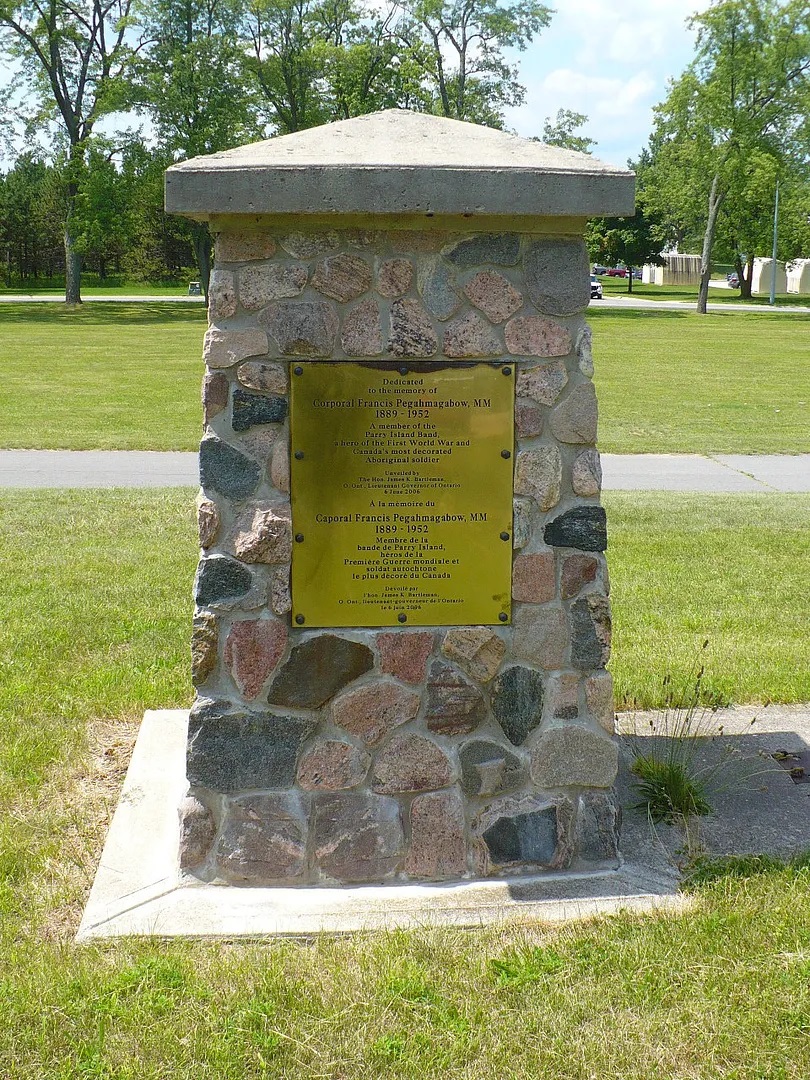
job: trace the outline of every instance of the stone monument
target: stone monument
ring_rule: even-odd
[[[196,580],[192,656],[196,698],[189,721],[186,798],[181,809],[181,866],[201,881],[266,886],[460,880],[616,865],[619,814],[611,791],[617,767],[609,657],[610,617],[590,332],[582,316],[589,303],[589,262],[582,236],[587,216],[633,214],[634,177],[592,158],[457,121],[392,110],[180,163],[166,175],[166,209],[209,223],[216,240],[205,340],[199,514],[201,555]]]

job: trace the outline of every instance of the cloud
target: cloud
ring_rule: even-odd
[[[596,155],[613,163],[624,163],[628,157],[635,157],[647,140],[652,126],[652,108],[665,97],[668,81],[680,75],[693,55],[694,35],[686,26],[689,15],[707,8],[712,0],[625,0],[623,7],[600,0],[565,0],[559,4],[550,26],[523,55],[515,55],[521,66],[520,78],[527,90],[525,105],[508,113],[507,122],[523,135],[540,135],[544,117],[554,116],[559,108],[581,112],[590,118],[583,132],[597,142]]]

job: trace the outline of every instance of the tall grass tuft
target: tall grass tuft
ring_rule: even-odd
[[[629,740],[633,760],[630,768],[636,778],[635,787],[650,818],[654,823],[673,822],[708,815],[713,810],[712,799],[722,788],[731,759],[728,753],[705,763],[702,753],[706,740],[716,741],[724,736],[723,726],[716,721],[716,712],[724,702],[717,694],[704,686],[705,665],[698,659],[682,685],[675,685],[669,673],[663,680],[665,706],[661,716],[649,720],[649,731],[643,737],[638,733]],[[707,638],[701,646],[701,657],[710,644]]]

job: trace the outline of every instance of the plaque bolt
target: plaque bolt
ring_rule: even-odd
[[[303,373],[303,368],[300,366],[296,366],[294,369],[294,374],[297,376],[301,376]]]
[[[401,623],[405,623],[407,620],[407,615],[403,612],[398,615],[398,621]]]
[[[303,615],[299,614],[295,616],[295,620],[296,624],[301,625],[305,623],[305,618]]]
[[[404,376],[408,374],[408,369],[406,366],[402,366],[398,369],[400,374]]]
[[[511,375],[512,371],[511,367],[506,367],[502,368],[502,373],[506,376],[507,376]]]
[[[499,619],[501,622],[505,622],[508,620],[508,616],[506,612],[500,612],[499,615]]]
[[[511,458],[511,451],[505,449],[500,452],[502,453],[501,454],[502,458],[507,459]]]
[[[302,543],[304,540],[304,535],[300,533],[295,534],[295,539],[296,543]]]
[[[304,458],[304,452],[299,450],[295,452],[294,456],[296,460],[303,460]]]
[[[510,538],[510,533],[506,531],[502,531],[500,534],[500,539],[503,541],[508,541]]]

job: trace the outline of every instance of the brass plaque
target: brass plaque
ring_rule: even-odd
[[[510,619],[514,416],[514,376],[512,367],[492,364],[448,365],[424,362],[411,364],[310,362],[291,366],[291,493],[293,526],[292,595],[294,625],[323,627],[348,626],[502,624]]]

